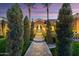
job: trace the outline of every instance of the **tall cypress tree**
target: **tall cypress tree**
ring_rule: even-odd
[[[29,45],[30,41],[30,21],[27,16],[24,18],[24,33],[23,37],[24,39],[23,50],[22,55],[24,55]]]
[[[35,35],[34,34],[34,23],[32,19],[31,26],[31,34],[30,38],[31,40],[32,41]]]
[[[60,8],[58,19],[56,25],[56,29],[57,39],[56,43],[57,49],[57,55],[63,56],[67,56],[68,54],[68,56],[71,55],[72,55],[72,38],[73,34],[72,29],[72,22],[73,20],[71,7],[69,3],[64,3],[62,6],[61,10]]]
[[[9,47],[9,49],[8,47],[9,51],[9,55],[19,55],[19,57],[22,53],[23,39],[23,21],[22,20],[23,16],[22,11],[18,4],[15,4],[11,7],[13,8],[8,9],[7,14],[8,21],[9,29],[9,36],[8,34],[9,38],[9,45],[8,43]]]

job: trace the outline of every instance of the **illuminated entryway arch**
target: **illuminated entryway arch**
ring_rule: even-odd
[[[46,32],[46,25],[44,20],[42,20],[36,19],[34,22],[34,33],[36,33],[39,29],[39,31],[47,33]]]

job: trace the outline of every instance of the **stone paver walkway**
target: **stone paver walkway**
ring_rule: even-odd
[[[32,43],[26,53],[25,56],[52,56],[52,55],[46,43],[47,42],[32,42]]]
[[[35,37],[33,42],[32,42],[30,46],[25,54],[25,56],[52,56],[52,54],[49,49],[45,41],[44,40],[44,39],[41,32],[38,32]]]

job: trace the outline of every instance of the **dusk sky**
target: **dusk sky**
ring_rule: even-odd
[[[45,5],[38,4],[34,5],[34,7],[32,9],[32,17],[31,18],[35,19],[39,18],[44,19],[46,19],[46,8],[43,6]],[[53,19],[57,19],[58,14],[60,7],[61,9],[62,4],[60,3],[53,3],[51,4],[50,5],[50,9],[49,7],[50,14],[49,15],[50,17],[48,18]],[[2,3],[2,5],[0,2],[0,16],[5,17],[6,17],[7,9],[8,11],[9,7],[10,9],[13,4],[9,3],[10,4],[6,3]],[[79,13],[79,3],[72,3],[71,6],[73,14],[78,13]],[[26,16],[27,15],[28,17],[28,9],[26,5],[24,4],[19,4],[21,9],[22,9],[23,15]]]

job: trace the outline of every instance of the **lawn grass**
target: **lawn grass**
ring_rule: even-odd
[[[4,55],[2,54],[6,52],[6,39],[4,38],[0,38],[0,55]]]
[[[73,42],[73,48],[72,46],[73,50],[73,56],[79,56],[79,42]]]
[[[72,45],[72,55],[75,56],[79,56],[79,42],[73,42]],[[53,56],[56,56],[56,48],[53,48],[49,50],[51,51]]]
[[[79,42],[73,42],[72,45],[72,51],[73,49],[72,53],[74,54],[71,55],[75,56],[79,56]],[[6,51],[6,41],[8,41],[4,38],[0,38],[0,53],[5,53]],[[56,56],[56,48],[53,48],[49,50],[52,52],[52,55]]]

